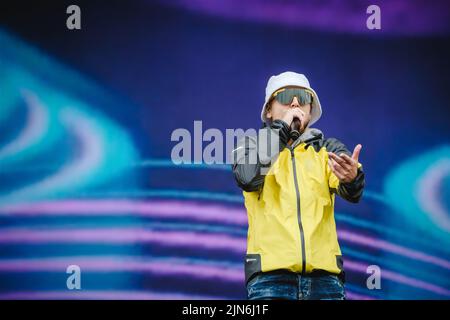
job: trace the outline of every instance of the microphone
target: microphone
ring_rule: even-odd
[[[301,120],[297,118],[294,118],[291,124],[290,138],[294,141],[298,139],[299,138],[301,134],[300,135],[301,124]]]

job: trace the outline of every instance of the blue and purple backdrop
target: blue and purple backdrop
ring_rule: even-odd
[[[335,136],[352,149],[359,142],[363,147],[360,159],[366,171],[366,188],[361,204],[353,205],[337,199],[336,220],[347,273],[347,290],[349,299],[450,299],[450,112],[449,107],[450,7],[447,1],[363,1],[200,0],[138,1],[17,1],[0,9],[0,299],[85,298],[112,299],[246,299],[242,261],[245,253],[247,220],[242,198],[228,166],[174,165],[170,158],[172,148],[171,133],[179,127],[192,131],[195,119],[203,121],[203,129],[260,128],[259,114],[269,76],[288,70],[305,73],[320,96],[324,113],[317,125],[327,137]],[[72,3],[81,7],[81,30],[66,29],[66,8]],[[381,30],[366,29],[366,8],[377,3],[381,10]],[[81,290],[68,290],[66,268],[72,264],[81,267]],[[368,265],[378,265],[382,270],[380,290],[369,290],[366,285]]]

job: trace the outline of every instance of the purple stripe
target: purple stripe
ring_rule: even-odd
[[[214,265],[180,263],[179,259],[159,261],[155,261],[139,259],[128,257],[65,257],[63,258],[29,259],[22,259],[0,260],[0,272],[36,272],[47,271],[64,272],[69,265],[76,265],[80,266],[81,270],[93,272],[147,272],[159,275],[184,275],[204,279],[214,278],[232,282],[243,283],[244,280],[243,271],[240,267],[235,267],[220,265],[212,266]],[[387,270],[383,269],[381,277],[409,286],[436,293],[441,295],[450,296],[450,291],[444,288],[419,280],[415,279]],[[345,265],[347,270],[353,271],[366,274],[368,264],[346,260]]]
[[[211,278],[233,282],[243,283],[244,279],[243,270],[237,268],[224,265],[214,265],[187,263],[181,263],[179,259],[165,259],[164,261],[139,259],[127,257],[76,257],[51,258],[41,259],[22,259],[0,260],[0,272],[39,272],[43,271],[58,272],[65,272],[68,265],[76,265],[80,267],[82,271],[97,272],[137,272],[150,273],[158,275],[180,275],[203,279],[211,279]]]
[[[95,291],[91,290],[87,291],[83,290],[75,290],[71,291],[67,290],[68,291],[32,291],[16,292],[0,293],[0,300],[55,300],[53,299],[62,300],[82,299],[95,300],[225,300],[230,298],[216,296],[193,295],[178,293],[167,293],[147,291]]]
[[[0,243],[111,243],[115,244],[120,243],[154,243],[175,246],[188,247],[223,250],[231,250],[240,253],[244,253],[246,249],[245,237],[232,237],[227,235],[215,233],[212,235],[203,233],[179,231],[161,231],[138,229],[112,228],[114,229],[76,229],[40,230],[18,229],[4,229],[0,235]],[[341,230],[339,234],[340,239],[351,242],[382,249],[402,255],[414,259],[435,264],[446,268],[450,268],[447,261],[412,250],[372,238],[355,234],[351,232]]]
[[[0,213],[27,216],[41,216],[48,215],[53,216],[76,215],[89,215],[123,216],[136,215],[152,217],[177,218],[184,218],[199,221],[219,222],[237,225],[247,225],[247,215],[245,210],[216,205],[210,205],[200,204],[193,202],[169,201],[137,201],[125,200],[69,200],[50,202],[39,202],[9,205],[0,207]]]
[[[381,278],[387,279],[406,285],[417,288],[436,293],[441,295],[450,296],[450,291],[445,288],[426,282],[416,279],[405,276],[385,269],[381,269]],[[362,273],[366,273],[367,267],[370,265],[357,262],[345,260],[345,269],[354,271]]]
[[[294,1],[240,0],[213,1],[209,0],[178,0],[166,1],[158,0],[163,4],[182,8],[214,16],[265,23],[277,24],[292,27],[297,27],[307,30],[311,29],[332,32],[368,33],[373,32],[366,27],[366,20],[369,16],[366,11],[372,1],[340,1],[330,0],[314,1],[298,0]],[[384,35],[421,35],[448,34],[450,28],[448,18],[448,2],[443,0],[430,2],[420,1],[396,0],[398,1],[379,1],[374,3],[380,6],[382,26],[379,32]]]
[[[65,201],[61,203],[37,203],[25,205],[17,205],[9,208],[5,207],[0,209],[16,214],[18,213],[33,214],[74,214],[78,213],[87,214],[125,214],[126,211],[145,215],[172,217],[192,218],[196,220],[220,222],[240,224],[247,219],[244,210],[237,209],[233,209],[225,207],[178,202],[171,203],[163,202],[137,202],[124,200],[122,201]],[[347,230],[339,230],[339,239],[342,240],[388,251],[413,259],[433,264],[450,270],[450,262],[424,253],[370,237],[359,235]],[[124,234],[121,241],[131,241],[129,236]],[[119,241],[120,235],[113,235],[114,241]],[[8,241],[17,241],[13,235],[7,235],[11,239]],[[0,236],[0,241],[6,241]],[[145,236],[140,240],[145,242]],[[28,238],[23,236],[24,241]],[[139,241],[136,234],[136,241]],[[172,241],[177,242],[178,238]],[[87,232],[86,237],[90,237]]]
[[[377,300],[376,298],[368,296],[355,293],[354,293],[350,291],[346,290],[346,299],[351,300]]]
[[[442,267],[446,269],[450,269],[450,262],[446,260],[436,257],[414,250],[397,245],[381,240],[366,236],[361,235],[345,230],[338,230],[339,239],[350,242],[374,248],[382,249],[383,250],[401,255],[412,259],[421,261],[433,264]]]
[[[39,243],[105,243],[109,244],[152,243],[160,244],[168,246],[174,246],[200,248],[207,249],[230,250],[244,254],[246,249],[245,238],[239,237],[234,237],[223,234],[209,234],[193,232],[175,231],[162,231],[148,230],[136,228],[113,228],[111,229],[63,229],[51,230],[9,229],[4,229],[0,234],[0,243],[30,243],[34,244]]]
[[[193,295],[178,293],[164,293],[148,291],[95,291],[91,290],[87,291],[82,290],[78,291],[30,291],[18,292],[0,293],[0,300],[73,300],[77,299],[98,300],[222,300],[235,299],[231,297],[210,296],[198,295]],[[357,294],[347,291],[346,295],[348,300],[374,300],[374,298],[368,296]]]
[[[143,201],[121,200],[90,200],[86,201],[70,200],[65,201],[51,202],[39,202],[27,204],[22,204],[0,207],[0,213],[12,213],[16,215],[65,215],[69,214],[86,215],[125,215],[136,214],[146,216],[151,216],[169,218],[181,218],[202,221],[228,223],[238,225],[247,225],[247,218],[245,210],[216,205],[205,205],[192,202],[170,201]],[[443,259],[397,245],[381,240],[361,235],[345,230],[339,230],[338,234],[340,239],[346,241],[380,249],[398,254],[413,259],[437,265],[450,270],[450,262]],[[235,242],[234,248],[240,246]]]

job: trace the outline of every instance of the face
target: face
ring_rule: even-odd
[[[311,104],[300,105],[299,101],[298,101],[297,97],[294,97],[291,103],[287,105],[280,104],[275,98],[270,102],[266,112],[266,117],[270,122],[279,119],[283,119],[287,111],[293,108],[298,108],[304,112],[305,116],[301,119],[302,125],[301,131],[305,130],[311,119]]]

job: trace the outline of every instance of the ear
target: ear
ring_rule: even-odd
[[[271,106],[269,103],[266,107],[265,115],[266,119],[271,119],[272,117],[271,110]]]

